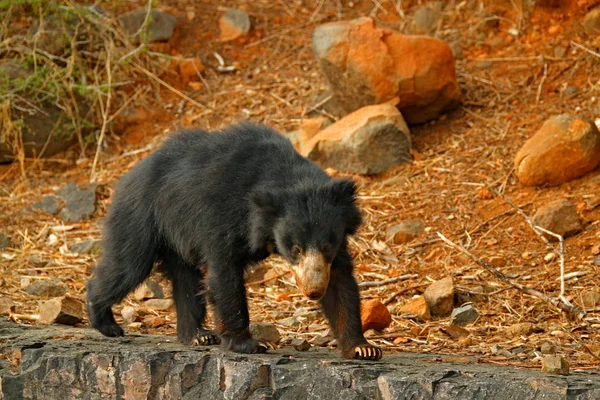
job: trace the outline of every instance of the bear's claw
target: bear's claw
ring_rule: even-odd
[[[381,360],[383,352],[379,347],[374,346],[370,344],[361,344],[353,348],[353,353],[354,359],[363,360]]]
[[[199,330],[196,336],[192,341],[193,346],[194,345],[207,346],[220,344],[220,340],[218,336],[214,332],[207,330]]]

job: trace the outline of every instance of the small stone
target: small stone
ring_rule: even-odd
[[[569,375],[569,366],[567,361],[563,357],[554,355],[548,355],[542,358],[542,367],[541,372],[543,373],[552,374]]]
[[[196,58],[186,59],[180,62],[178,67],[179,69],[180,76],[184,82],[200,80],[200,74],[204,71],[204,66],[200,60]]]
[[[564,92],[564,95],[567,96],[571,96],[576,94],[580,92],[580,88],[574,85],[568,85]]]
[[[147,15],[147,9],[143,8],[125,14],[119,17],[119,20],[124,27],[127,34],[131,36],[134,44],[138,44],[142,41],[150,43],[150,42],[167,41],[171,38],[176,24],[176,17],[170,14],[154,9],[151,12],[148,24],[143,28]]]
[[[525,260],[530,260],[535,257],[534,253],[529,252],[525,252],[520,256]]]
[[[370,300],[363,303],[361,309],[361,314],[362,330],[364,332],[370,329],[375,329],[379,331],[382,331],[390,325],[392,321],[391,316],[387,307],[377,299]]]
[[[36,280],[25,288],[25,292],[31,295],[46,298],[56,297],[60,297],[65,295],[67,291],[67,286],[60,279],[56,278],[46,279]]]
[[[401,307],[399,311],[403,314],[411,314],[416,316],[425,321],[427,321],[431,319],[430,311],[427,302],[423,296],[419,296],[412,299]]]
[[[368,175],[380,173],[400,164],[410,161],[410,155],[411,143],[410,132],[401,114],[393,104],[386,103],[364,107],[346,116],[318,133],[302,147],[302,154],[324,168],[332,168],[339,171]]]
[[[554,56],[557,58],[564,58],[567,53],[567,48],[563,46],[558,46],[554,48]]]
[[[544,261],[547,263],[549,263],[555,260],[558,256],[554,252],[550,252],[552,253],[548,253],[544,258]]]
[[[85,189],[81,189],[73,183],[72,183],[57,192],[57,196],[61,198],[65,202],[65,206],[61,210],[60,215],[63,220],[70,222],[80,222],[89,219],[94,213],[96,209],[96,192],[95,187],[90,187]]]
[[[144,323],[142,324],[149,328],[157,328],[164,325],[166,322],[164,319],[158,316],[149,316],[145,318],[144,318],[142,322]]]
[[[43,324],[50,324],[54,323],[68,325],[75,325],[83,320],[83,315],[84,309],[83,302],[78,299],[67,295],[68,296],[55,298],[44,302],[40,305],[40,313],[39,322]]]
[[[272,323],[257,322],[259,323],[250,323],[250,332],[253,338],[257,339],[261,339],[271,343],[278,344],[281,338],[281,335],[277,328]]]
[[[135,289],[134,294],[134,298],[139,301],[150,299],[160,299],[164,298],[163,290],[161,286],[156,282],[148,278],[147,280]]]
[[[11,246],[11,240],[9,236],[2,232],[0,232],[0,250],[2,250]]]
[[[326,346],[331,343],[334,339],[334,338],[329,330],[328,330],[315,338],[311,341],[312,345],[320,347]]]
[[[10,298],[6,297],[0,297],[0,316],[6,316],[12,313],[14,313],[15,309],[15,304]]]
[[[452,277],[447,277],[445,278],[433,283],[425,290],[424,295],[430,310],[432,316],[444,317],[450,315],[453,309],[454,289]]]
[[[594,264],[598,266],[600,266],[600,254],[598,257],[597,255],[594,259]]]
[[[386,232],[386,236],[387,240],[392,242],[395,244],[402,244],[407,243],[413,240],[419,236],[425,229],[425,225],[420,221],[408,221],[389,227]]]
[[[59,199],[55,196],[46,196],[40,201],[32,205],[29,209],[38,209],[43,211],[51,215],[55,215],[59,212],[60,208],[60,204]]]
[[[295,317],[287,317],[289,318],[285,318],[278,321],[279,324],[289,328],[296,328],[300,326],[301,322]]]
[[[42,268],[48,264],[48,261],[44,260],[37,254],[32,254],[28,259],[29,264],[30,264],[37,268]]]
[[[476,321],[478,319],[479,315],[475,308],[471,305],[465,305],[454,309],[451,314],[452,318],[452,323],[459,326],[463,326]]]
[[[124,325],[129,325],[132,323],[136,322],[139,317],[139,316],[137,312],[134,307],[130,306],[124,306],[121,311],[121,315],[123,320]]]
[[[562,114],[548,119],[542,126],[523,146],[517,153],[514,160],[514,164],[517,177],[522,184],[528,186],[557,185],[572,180],[596,169],[600,163],[600,133],[594,122],[584,117],[567,114]]]
[[[587,13],[583,21],[583,25],[587,33],[591,35],[600,35],[600,7],[596,7]]]
[[[540,348],[541,353],[547,355],[551,355],[556,354],[556,350],[557,351],[556,347],[553,343],[546,341],[544,342],[543,342]]]
[[[599,292],[589,291],[582,291],[579,295],[582,306],[586,308],[587,309],[593,309],[600,305],[600,294]]]
[[[224,42],[233,40],[248,34],[251,28],[251,23],[248,14],[242,10],[230,8],[219,20],[220,36],[220,40]]]
[[[291,346],[297,351],[307,351],[311,348],[311,344],[305,339],[293,339],[291,343]]]
[[[533,217],[534,224],[566,238],[579,232],[582,228],[581,222],[577,213],[576,206],[567,199],[560,199],[547,204],[539,208]],[[546,235],[549,240],[557,240],[554,236]]]
[[[437,27],[438,22],[440,18],[441,14],[440,10],[432,8],[428,6],[422,6],[415,11],[413,19],[412,28],[412,32],[416,34],[429,34],[435,31]]]
[[[73,245],[69,248],[70,251],[74,253],[80,254],[84,254],[91,253],[99,248],[100,241],[96,240],[85,240],[87,241],[80,242]]]
[[[145,306],[153,309],[159,311],[166,311],[171,309],[174,307],[174,303],[173,299],[169,299],[153,298],[145,301],[144,304]]]

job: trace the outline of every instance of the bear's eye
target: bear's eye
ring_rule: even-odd
[[[331,251],[332,247],[331,245],[326,243],[327,244],[322,244],[320,247],[321,253],[326,254],[327,254]]]
[[[293,245],[291,249],[291,253],[293,257],[297,257],[301,255],[302,251],[302,249],[297,245]]]

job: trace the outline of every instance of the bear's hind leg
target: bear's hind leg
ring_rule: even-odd
[[[173,297],[175,302],[177,315],[177,334],[180,341],[185,344],[208,345],[218,344],[220,342],[218,336],[213,332],[205,328],[204,325],[206,314],[206,289],[203,283],[203,277],[199,268],[193,264],[187,263],[177,254],[172,251],[170,251],[161,257],[165,269],[172,282],[173,288]]]
[[[117,248],[106,246],[104,251],[106,252],[94,273],[94,277],[89,282],[87,286],[87,308],[90,324],[104,335],[110,337],[123,336],[123,329],[115,322],[111,307],[124,299],[128,293],[141,284],[151,272],[155,259],[155,251],[150,247],[136,251],[135,255],[128,257],[121,247]]]

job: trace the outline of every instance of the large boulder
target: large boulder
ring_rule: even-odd
[[[377,174],[402,163],[410,160],[411,139],[409,130],[401,114],[393,104],[386,103],[378,105],[364,107],[345,117],[316,134],[305,144],[301,146],[301,153],[324,168],[332,168],[340,171],[361,174]]]
[[[32,89],[25,83],[28,79],[33,80],[40,76],[34,76],[34,71],[21,62],[11,59],[5,59],[0,64],[0,86],[5,87],[8,92],[18,94],[23,98],[29,99],[26,104],[15,97],[11,98],[11,103],[5,103],[0,111],[5,117],[0,123],[0,163],[10,162],[16,159],[21,148],[26,158],[50,157],[67,149],[75,143],[77,139],[68,114],[61,110],[52,99],[41,101],[34,100]],[[89,109],[88,103],[76,94],[74,98],[78,101],[79,115],[85,115]]]
[[[579,177],[597,168],[600,163],[600,133],[594,122],[586,118],[568,114],[563,114],[549,118],[536,133],[523,146],[517,153],[514,163],[517,176],[520,182],[527,186],[546,185],[557,185]]]
[[[382,103],[399,96],[398,107],[408,123],[421,123],[435,118],[443,112],[451,109],[458,105],[460,100],[460,93],[457,81],[453,55],[450,46],[441,40],[425,36],[407,35],[376,27],[372,19],[364,17],[353,20],[325,24],[317,27],[313,33],[312,46],[320,68],[325,76],[332,91],[334,101],[346,112],[351,112],[365,106]]]

